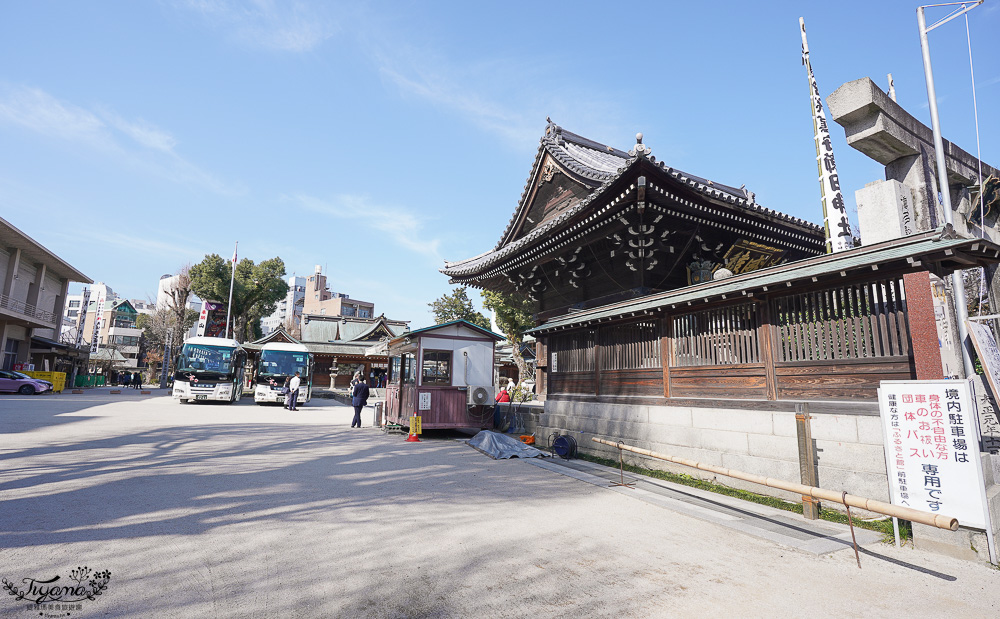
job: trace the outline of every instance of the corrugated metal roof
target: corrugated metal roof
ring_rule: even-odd
[[[933,255],[940,255],[939,262],[951,259],[950,254],[969,254],[980,257],[983,263],[1000,262],[1000,247],[988,240],[958,237],[949,229],[942,228],[934,231],[834,254],[815,257],[752,272],[717,281],[709,282],[562,316],[526,331],[526,333],[544,333],[560,329],[651,312],[664,307],[734,297],[749,297],[755,292],[793,282],[864,269],[877,265],[912,259],[919,263]],[[930,268],[930,264],[918,268]]]

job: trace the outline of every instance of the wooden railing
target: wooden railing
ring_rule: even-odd
[[[550,336],[549,394],[699,398],[768,399],[874,400],[880,380],[909,380],[916,377],[911,349],[910,326],[903,282],[896,277],[882,278],[860,283],[851,283],[753,301],[743,301],[685,313],[653,316]],[[651,358],[660,355],[660,364]]]

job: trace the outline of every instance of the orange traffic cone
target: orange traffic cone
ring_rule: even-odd
[[[405,442],[421,442],[417,435],[416,430],[416,413],[414,413],[412,417],[411,422],[409,428],[410,432]]]

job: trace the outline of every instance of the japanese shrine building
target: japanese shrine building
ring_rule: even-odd
[[[946,228],[826,255],[824,228],[758,205],[752,192],[688,174],[656,160],[640,137],[628,153],[570,133],[549,121],[522,196],[496,247],[478,256],[446,265],[442,271],[456,284],[529,296],[536,301],[537,391],[546,402],[535,421],[535,435],[574,434],[582,450],[602,452],[589,438],[602,436],[657,451],[758,474],[800,482],[795,423],[795,407],[808,404],[819,456],[819,484],[885,500],[888,493],[876,394],[880,380],[943,378],[930,276],[1000,261],[1000,247],[988,240],[965,238]]]

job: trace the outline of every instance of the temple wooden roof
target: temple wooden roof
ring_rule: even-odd
[[[685,284],[684,266],[696,259],[710,264],[713,269],[728,264],[735,246],[769,252],[771,263],[825,253],[825,235],[821,226],[760,206],[749,190],[715,182],[675,169],[656,159],[638,134],[636,144],[628,153],[566,131],[549,120],[519,203],[494,249],[474,257],[445,264],[441,270],[454,283],[507,292],[522,292],[537,300],[549,293],[548,306],[579,303],[571,288],[579,289],[585,280],[591,281],[590,299],[624,290],[671,289]],[[598,266],[602,274],[594,278]]]

